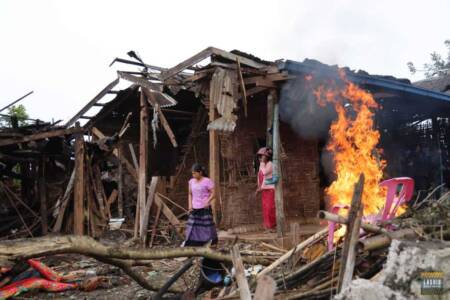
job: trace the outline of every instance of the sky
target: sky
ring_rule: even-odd
[[[186,1],[92,0],[88,1],[0,0],[0,108],[30,91],[35,92],[22,101],[31,117],[49,121],[70,118],[110,82],[115,79],[117,69],[130,69],[125,65],[108,66],[115,57],[128,58],[126,54],[129,50],[136,50],[146,63],[166,67],[171,67],[209,46],[213,46],[228,51],[235,49],[250,53],[267,60],[288,59],[301,61],[306,58],[313,58],[328,64],[336,64],[357,70],[362,69],[374,74],[390,75],[409,78],[414,81],[422,78],[423,74],[411,75],[406,65],[409,60],[420,66],[429,60],[429,55],[433,50],[445,54],[444,40],[450,39],[450,0],[418,0],[364,0],[268,1],[264,0],[250,1]]]

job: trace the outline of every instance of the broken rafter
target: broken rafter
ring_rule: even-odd
[[[266,65],[256,62],[248,58],[237,55],[223,50],[212,47],[208,47],[195,55],[182,62],[174,67],[169,69],[166,71],[162,72],[161,78],[163,81],[175,75],[192,66],[213,55],[219,56],[226,59],[233,61],[239,60],[241,64],[258,69],[261,68],[266,67]]]
[[[65,124],[65,127],[69,127],[71,125],[87,112],[90,108],[100,100],[115,86],[119,83],[119,78],[117,78],[109,84],[87,104],[73,117]]]
[[[74,127],[66,129],[61,129],[45,132],[41,132],[25,136],[18,138],[14,138],[4,139],[0,140],[0,146],[4,146],[13,144],[30,142],[31,141],[39,140],[60,136],[73,134],[77,133],[81,133],[84,131],[84,127],[75,128],[77,127]]]

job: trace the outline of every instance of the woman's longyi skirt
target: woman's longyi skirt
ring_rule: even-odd
[[[207,207],[209,208],[194,209],[189,216],[186,226],[186,239],[183,245],[186,246],[202,246],[211,241],[215,245],[218,241],[217,233],[213,219],[211,207]]]

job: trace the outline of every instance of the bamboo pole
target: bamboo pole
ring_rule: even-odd
[[[337,223],[346,225],[348,223],[348,219],[346,217],[321,210],[322,211],[319,211],[317,216],[320,220],[321,219]],[[361,223],[361,228],[362,228],[366,231],[372,233],[387,233],[389,232],[385,229],[379,226],[373,224],[367,223]]]

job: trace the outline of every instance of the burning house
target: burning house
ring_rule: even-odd
[[[390,178],[412,178],[415,182],[415,196],[420,202],[434,187],[448,188],[450,184],[450,95],[411,84],[406,80],[326,65],[313,60],[269,62],[239,51],[228,52],[210,47],[169,69],[147,64],[133,52],[128,52],[132,59],[116,58],[113,63],[137,67],[132,71],[118,71],[118,77],[103,89],[64,125],[50,124],[4,130],[0,142],[1,181],[0,192],[12,205],[3,205],[1,213],[15,222],[0,226],[0,232],[8,238],[49,233],[71,233],[99,238],[110,228],[120,228],[129,236],[151,246],[159,239],[172,244],[180,242],[187,213],[188,182],[192,163],[199,162],[209,167],[209,176],[216,184],[216,199],[213,206],[215,220],[220,229],[258,231],[262,220],[261,200],[255,195],[258,166],[255,154],[261,146],[270,146],[274,152],[274,173],[279,180],[276,187],[277,235],[269,233],[264,236],[265,241],[286,237],[288,228],[302,239],[322,229],[317,216],[319,211],[341,206],[349,207],[355,197],[355,184],[363,177],[361,213],[367,216],[377,216],[385,207],[388,192],[379,184]],[[398,215],[404,211],[406,205],[397,201],[392,213]],[[324,236],[324,229],[310,239],[316,241]],[[120,81],[129,85],[122,89],[115,89]],[[298,283],[295,271],[287,278]],[[21,223],[24,227],[19,236],[16,229]],[[396,200],[402,196],[401,187],[396,193]],[[386,232],[366,225],[373,232]],[[325,255],[326,263],[333,257]],[[292,245],[296,245],[298,239],[293,238]],[[228,236],[224,231],[218,238]],[[327,245],[332,249],[332,238]]]

